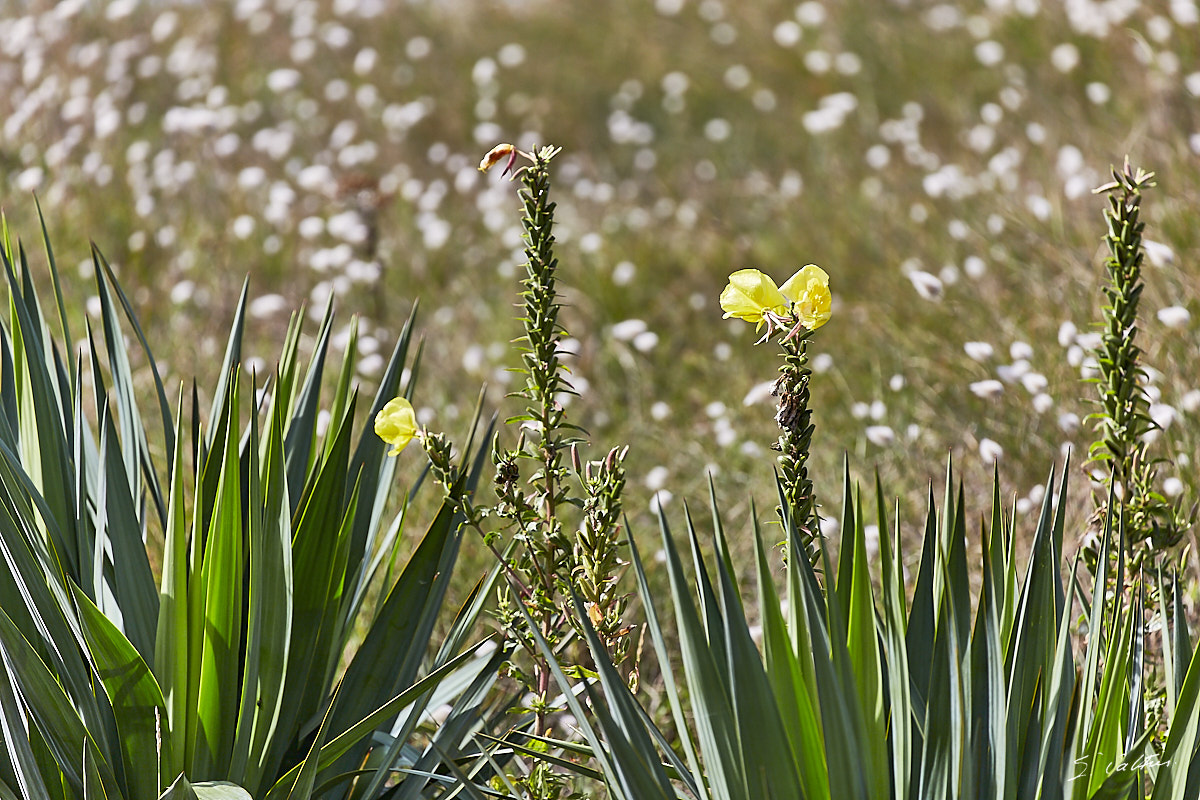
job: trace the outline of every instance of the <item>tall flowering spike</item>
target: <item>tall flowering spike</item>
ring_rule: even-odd
[[[1109,282],[1103,289],[1106,302],[1101,340],[1095,354],[1099,371],[1098,386],[1100,411],[1092,415],[1098,437],[1088,450],[1092,460],[1105,464],[1121,506],[1131,567],[1135,568],[1148,558],[1153,562],[1182,541],[1193,521],[1173,507],[1156,488],[1158,458],[1151,456],[1146,435],[1158,427],[1149,412],[1150,400],[1143,382],[1142,351],[1135,340],[1139,333],[1139,301],[1145,286],[1141,270],[1144,250],[1142,236],[1145,223],[1139,219],[1143,191],[1154,186],[1154,173],[1132,168],[1127,157],[1122,168],[1112,170],[1114,180],[1094,191],[1108,195],[1106,244],[1110,253],[1104,264]],[[1105,503],[1097,496],[1098,512]]]
[[[792,311],[797,317],[801,325],[808,330],[815,330],[827,322],[831,315],[831,297],[828,274],[818,266],[809,264],[794,274],[780,289],[781,293],[792,302]]]
[[[788,300],[770,277],[756,269],[742,269],[730,275],[728,284],[720,296],[720,304],[725,313],[724,318],[737,318],[761,326],[766,320],[765,316],[768,312],[782,316],[788,312]]]
[[[388,455],[393,456],[399,454],[418,433],[418,427],[414,409],[409,401],[401,397],[397,397],[388,402],[376,416],[374,424],[375,433],[385,442],[394,446]]]
[[[780,428],[780,436],[772,448],[779,452],[777,463],[783,502],[778,510],[781,518],[792,525],[799,539],[799,548],[815,566],[819,557],[819,519],[813,485],[806,468],[814,426],[811,420],[809,384],[811,372],[807,365],[807,348],[810,335],[830,319],[832,302],[828,274],[818,266],[809,264],[797,271],[779,288],[769,276],[756,269],[744,269],[733,273],[719,300],[727,318],[738,318],[768,329],[760,342],[769,339],[778,331],[789,331],[779,339],[784,351],[784,362],[772,392],[778,399],[776,421]]]

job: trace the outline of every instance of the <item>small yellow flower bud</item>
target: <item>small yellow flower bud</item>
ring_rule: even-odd
[[[483,158],[480,162],[478,169],[482,172],[487,172],[490,168],[503,159],[507,158],[511,161],[515,158],[516,150],[515,146],[511,144],[505,143],[493,147]]]

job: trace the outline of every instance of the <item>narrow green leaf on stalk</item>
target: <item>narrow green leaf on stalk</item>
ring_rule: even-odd
[[[729,656],[730,686],[736,688],[731,694],[733,714],[750,797],[775,798],[805,797],[796,769],[785,728],[759,653],[751,636],[736,585],[730,572],[729,563],[723,558],[717,558],[716,571],[722,606],[727,610],[723,634]],[[717,553],[729,550],[722,534],[717,530]],[[754,536],[758,540],[760,535],[755,525]],[[883,739],[881,729],[880,748]]]
[[[244,586],[245,536],[237,426],[241,381],[235,370],[228,385],[228,395],[217,405],[224,416],[220,428],[224,433],[223,444],[212,453],[219,458],[219,478],[198,580],[204,586],[201,639],[199,643],[199,679],[196,709],[196,737],[191,743],[191,773],[201,775],[208,774],[215,768],[225,769],[230,762],[238,712],[239,658],[244,630],[242,615]]]
[[[26,638],[33,641],[61,685],[70,694],[85,725],[100,741],[102,752],[111,752],[112,743],[108,741],[109,717],[96,699],[91,675],[85,662],[77,656],[78,648],[86,647],[69,593],[65,587],[70,580],[63,575],[61,562],[51,550],[40,529],[41,524],[53,529],[53,518],[29,477],[21,470],[15,454],[0,442],[0,529],[7,533],[0,537],[0,551],[6,568],[0,572],[0,599],[14,601],[3,607]]]
[[[699,618],[703,621],[705,632],[705,641],[711,652],[711,661],[719,668],[715,674],[720,682],[722,694],[728,701],[731,690],[729,668],[730,661],[725,638],[722,633],[725,623],[725,612],[713,586],[703,557],[698,534],[688,506],[685,501],[684,506],[685,522],[695,578]],[[728,613],[735,614],[740,612],[740,606],[735,609],[730,609]]]
[[[843,489],[842,493],[843,505],[841,524],[839,530],[841,538],[838,555],[836,582],[827,587],[827,591],[830,596],[830,602],[837,602],[840,610],[841,619],[848,620],[851,615],[851,586],[853,582],[853,569],[856,562],[854,550],[857,543],[854,531],[856,527],[855,511],[856,505],[851,479],[848,460],[843,458]]]
[[[345,504],[343,515],[335,536],[336,547],[333,556],[329,593],[320,625],[320,632],[316,644],[317,652],[325,655],[322,677],[313,683],[317,686],[333,686],[341,661],[341,656],[346,647],[348,638],[354,634],[353,630],[347,631],[341,612],[346,588],[344,582],[351,524],[357,513],[359,498],[359,485],[355,483]]]
[[[8,658],[0,658],[0,744],[11,762],[12,777],[16,788],[26,800],[52,800],[40,770],[26,731],[26,724],[32,727],[19,701],[7,667]]]
[[[125,636],[79,589],[75,587],[74,595],[88,648],[88,654],[113,710],[129,796],[136,798],[157,796],[164,787],[159,784],[159,778],[173,761],[170,752],[175,743],[170,731],[166,705],[161,690],[141,655]]]
[[[334,391],[334,395],[329,410],[331,419],[339,419],[343,417],[348,409],[353,392],[353,382],[355,367],[357,359],[358,337],[358,318],[356,314],[351,319],[341,365]],[[332,445],[332,439],[327,439],[327,446]]]
[[[882,668],[880,663],[876,608],[866,549],[861,500],[856,492],[849,492],[849,468],[847,462],[845,502],[850,510],[845,515],[849,525],[842,528],[842,551],[839,556],[840,562],[849,559],[848,611],[846,626],[846,646],[860,708],[862,736],[861,752],[871,797],[885,797],[889,791],[887,731]],[[839,562],[839,580],[843,573]],[[887,535],[880,531],[880,537]]]
[[[166,451],[169,459],[175,450],[175,427],[157,363],[150,348],[146,337],[130,302],[116,278],[115,274],[102,253],[97,250],[96,254],[108,285],[121,304],[125,317],[131,326],[149,366],[154,383],[159,410]],[[151,471],[147,476],[152,482],[151,489],[156,491],[155,499],[159,506],[158,511],[160,518],[165,514],[164,499],[158,490],[158,478]],[[147,469],[149,455],[148,450],[141,454]],[[166,467],[168,476],[173,468],[173,461],[168,461]],[[68,339],[66,345],[71,346],[72,340]]]
[[[931,486],[928,495],[928,510],[922,542],[922,551],[906,629],[906,650],[912,678],[912,698],[916,724],[923,732],[926,724],[926,706],[930,691],[931,658],[935,636],[934,575],[937,569],[937,513]],[[916,740],[913,755],[920,759],[920,740]]]
[[[1093,728],[1087,740],[1087,795],[1093,794],[1103,782],[1114,765],[1119,762],[1124,752],[1127,726],[1127,709],[1130,704],[1128,675],[1131,644],[1135,625],[1141,625],[1140,619],[1135,621],[1131,608],[1128,614],[1118,601],[1113,635],[1108,642]]]
[[[43,520],[43,527],[67,574],[78,577],[80,561],[76,540],[74,482],[67,470],[71,453],[62,421],[67,415],[62,410],[59,386],[48,368],[47,347],[43,343],[40,316],[28,296],[23,296],[9,259],[4,256],[3,265],[10,287],[10,309],[15,320],[11,332],[13,347],[15,396],[17,400],[18,441],[20,446],[19,462],[44,501],[51,518]]]
[[[804,686],[817,714],[815,732],[821,738],[823,750],[826,738],[821,717],[820,700],[814,657],[814,641],[824,636],[823,630],[814,634],[810,628],[809,609],[805,596],[817,597],[822,595],[822,591],[816,580],[809,557],[804,551],[804,540],[795,529],[795,522],[788,516],[783,520],[786,545],[788,549],[785,578],[787,595],[786,625],[790,640],[791,655],[797,665]],[[777,489],[781,508],[786,503],[785,490],[781,480],[777,480]],[[825,552],[825,537],[819,537],[819,548],[821,553]],[[800,560],[809,566],[804,570],[799,565]],[[827,774],[822,780],[828,781]]]
[[[0,656],[3,660],[3,666],[23,700],[25,708],[69,783],[77,791],[82,791],[83,781],[82,769],[84,741],[94,738],[56,678],[41,659],[36,650],[15,626],[7,613],[0,607]],[[105,786],[113,797],[121,797],[116,777],[109,764],[97,764]]]
[[[75,476],[75,522],[76,544],[80,557],[80,577],[94,576],[95,515],[93,511],[96,501],[96,486],[101,472],[99,455],[84,410],[86,400],[80,390],[74,394],[71,425],[73,432],[72,441]],[[95,588],[91,580],[83,580],[78,583],[95,603],[99,598],[93,592]],[[79,363],[75,380],[77,387],[83,384],[83,365]]]
[[[1100,552],[1096,567],[1087,632],[1087,640],[1082,677],[1080,682],[1082,695],[1090,701],[1081,704],[1078,721],[1076,728],[1083,737],[1090,737],[1093,726],[1094,711],[1091,699],[1097,690],[1100,658],[1105,648],[1105,619],[1106,591],[1110,566],[1110,546],[1112,542],[1113,510],[1115,505],[1110,501],[1101,531]],[[1109,501],[1115,497],[1110,486]],[[1108,637],[1115,637],[1115,632],[1109,630]]]
[[[94,587],[101,604],[105,595],[99,577],[102,571],[109,576],[109,589],[117,607],[108,615],[122,620],[125,634],[145,661],[153,660],[155,632],[159,612],[158,597],[145,543],[142,538],[142,525],[134,505],[134,487],[127,483],[128,474],[123,467],[109,408],[101,408],[101,431],[95,515]],[[105,554],[111,551],[111,559]]]
[[[0,438],[12,449],[17,449],[18,443],[16,433],[18,422],[18,401],[19,393],[14,371],[13,350],[4,326],[0,324],[0,387],[10,387],[10,391],[0,391]]]
[[[898,508],[894,532],[890,536],[881,482],[876,472],[877,523],[879,531],[881,570],[881,598],[880,641],[887,688],[887,738],[891,751],[891,796],[897,800],[909,800],[913,744],[911,677],[905,640],[906,626],[905,592]]]
[[[982,533],[983,559],[983,585],[971,642],[972,720],[971,727],[975,741],[973,752],[977,766],[975,773],[975,796],[981,798],[1009,798],[1008,765],[1009,750],[1005,727],[1007,722],[1007,703],[1002,634],[1000,589],[996,585],[1004,579],[1004,563],[995,557],[995,552],[1004,548],[998,510],[994,505],[991,534],[985,527]],[[994,494],[993,501],[998,506],[998,496]]]
[[[988,544],[983,564],[983,573],[991,577],[992,584],[1002,651],[1006,644],[1008,629],[1006,625],[1006,609],[1011,608],[1012,598],[1007,578],[1007,557],[1009,550],[1010,532],[1006,529],[1000,490],[999,465],[994,463],[990,521],[986,529],[985,538]]]
[[[155,644],[154,673],[162,690],[167,709],[167,727],[176,732],[174,746],[168,750],[165,764],[167,776],[182,773],[188,718],[191,712],[187,702],[189,649],[187,587],[188,581],[187,516],[184,482],[183,430],[177,430],[173,438],[174,444],[168,496],[167,524],[164,529],[164,543]],[[182,427],[183,388],[181,384],[178,396],[179,418]]]
[[[928,656],[931,660],[930,689],[921,756],[919,796],[926,800],[956,800],[967,786],[972,785],[967,741],[970,734],[967,695],[963,674],[962,647],[958,640],[958,617],[955,593],[951,588],[950,560],[944,553],[942,541],[938,561],[944,588],[938,600],[936,613],[937,625],[933,646]]]
[[[315,457],[314,442],[316,434],[316,424],[320,403],[320,393],[332,327],[332,296],[324,313],[318,336],[303,383],[295,402],[295,408],[286,431],[285,451],[286,455],[289,494],[294,505],[291,510],[293,517],[311,489],[306,483],[306,478],[313,479],[317,471],[311,469]]]
[[[304,724],[314,717],[318,723],[323,715],[322,703],[328,695],[329,685],[324,682],[329,652],[320,648],[321,641],[332,642],[331,631],[322,629],[327,617],[340,608],[330,600],[341,591],[341,574],[336,573],[339,551],[343,546],[340,535],[346,517],[346,464],[349,453],[350,424],[347,416],[329,430],[335,445],[307,483],[305,496],[298,501],[291,533],[293,574],[292,629],[283,693],[293,699],[281,707],[276,732],[270,739],[264,775],[274,774],[281,764],[289,741]],[[292,462],[286,461],[288,497],[293,489]],[[288,434],[284,451],[292,438]]]
[[[1142,621],[1144,617],[1145,593],[1144,575],[1139,577],[1133,615],[1134,624],[1130,642],[1129,669],[1129,684],[1128,689],[1130,700],[1127,710],[1126,735],[1124,746],[1124,752],[1126,760],[1138,740],[1142,739],[1146,729],[1145,722],[1145,626]],[[1136,783],[1141,784],[1144,778],[1144,770],[1140,766],[1133,770]]]
[[[379,562],[368,562],[371,553],[386,550],[378,542],[384,512],[389,500],[398,459],[387,457],[388,446],[373,431],[374,419],[387,402],[397,395],[413,332],[417,306],[415,302],[379,381],[379,387],[367,413],[365,428],[352,455],[347,476],[347,483],[360,482],[363,498],[371,503],[370,512],[356,514],[349,543],[347,583],[348,589],[344,620],[354,620]],[[413,385],[411,378],[407,389],[411,392]]]
[[[790,747],[790,751],[805,796],[814,800],[828,800],[830,796],[827,766],[816,698],[811,693],[792,647],[777,593],[770,577],[770,571],[761,537],[756,535],[754,539],[757,568],[759,603],[763,629],[762,642],[766,671]]]
[[[1185,679],[1188,664],[1192,659],[1192,646],[1188,630],[1186,611],[1183,604],[1182,588],[1179,582],[1179,570],[1173,570],[1172,575],[1173,621],[1172,636],[1173,640],[1172,649],[1174,660],[1174,695],[1178,697]]]
[[[1163,666],[1163,681],[1166,698],[1166,719],[1173,717],[1178,693],[1175,672],[1175,659],[1172,651],[1173,637],[1166,604],[1166,594],[1162,571],[1162,566],[1159,562],[1155,567],[1155,574],[1158,606],[1157,611],[1159,622],[1159,634]]]
[[[1005,667],[1008,678],[1008,732],[1010,753],[1020,753],[1009,779],[1016,781],[1018,795],[1039,781],[1040,750],[1041,720],[1039,709],[1054,651],[1058,616],[1055,612],[1055,581],[1061,583],[1056,555],[1052,516],[1054,474],[1052,470],[1037,527],[1017,610],[1014,629],[1006,657]]]
[[[1166,743],[1158,762],[1160,764],[1151,800],[1191,800],[1187,793],[1192,777],[1191,773],[1198,761],[1197,750],[1200,743],[1200,647],[1192,656],[1177,701],[1175,713],[1171,719]]]
[[[724,664],[719,662],[709,644],[711,631],[719,636],[722,625],[712,625],[711,616],[717,612],[715,597],[710,596],[705,607],[707,628],[692,600],[679,555],[664,518],[660,512],[660,525],[679,638],[679,648],[692,703],[698,741],[710,786],[716,798],[730,800],[747,797],[746,779],[743,773],[732,709],[722,673]],[[697,574],[697,582],[704,578]]]
[[[165,516],[165,508],[157,478],[153,468],[141,415],[138,405],[132,372],[128,355],[129,351],[109,289],[104,277],[107,264],[93,243],[93,255],[97,293],[100,300],[105,349],[116,402],[117,422],[123,447],[116,450],[121,457],[130,498],[143,496],[142,466],[150,480],[147,487],[154,502],[154,509],[161,525]]]
[[[733,592],[721,595],[720,606],[726,618],[733,616],[745,618],[745,610],[742,603],[734,564],[717,499],[714,480],[710,472],[708,477],[709,505],[713,528],[713,539],[716,565],[719,573],[722,569],[733,585]],[[750,517],[756,533],[758,524],[756,509],[751,500]],[[695,533],[689,523],[689,532]]]
[[[645,619],[645,626],[650,635],[661,675],[663,686],[678,737],[691,774],[699,780],[703,774],[684,709],[670,656],[665,633],[639,551],[627,520],[625,520],[626,540],[629,550],[629,560],[634,573]],[[657,513],[663,537],[670,537],[665,514],[660,506]]]
[[[68,369],[73,375],[76,371],[76,365],[75,354],[73,350],[73,339],[66,312],[61,285],[60,276],[40,202],[35,193],[34,200],[42,236],[42,240],[50,273],[62,339],[67,351]],[[6,385],[0,380],[0,386]]]
[[[1043,695],[1043,727],[1039,768],[1042,774],[1041,795],[1045,800],[1060,800],[1064,795],[1064,786],[1074,771],[1073,759],[1076,741],[1074,734],[1075,710],[1072,703],[1083,702],[1076,686],[1077,676],[1074,661],[1073,643],[1070,636],[1071,616],[1071,604],[1065,603],[1057,623],[1057,636],[1053,658],[1046,671],[1046,690]],[[1072,569],[1071,578],[1074,583],[1079,560],[1077,556]]]
[[[278,726],[285,699],[284,692],[292,633],[293,577],[291,529],[283,447],[284,407],[273,407],[262,449],[263,461],[260,467],[253,455],[260,449],[251,445],[249,474],[250,496],[248,521],[249,563],[246,657],[237,730],[229,774],[254,793],[260,792],[269,741],[283,735]]]
[[[205,443],[206,449],[210,450],[220,445],[220,438],[217,432],[216,420],[225,418],[231,414],[228,404],[231,396],[230,381],[235,379],[235,373],[239,371],[241,359],[249,281],[248,275],[243,282],[230,331],[208,418],[211,426],[208,438]],[[232,415],[236,419],[236,403]]]
[[[861,749],[865,746],[861,710],[854,688],[854,679],[845,645],[845,625],[836,602],[826,602],[819,589],[815,574],[807,559],[798,556],[794,548],[788,564],[796,563],[798,589],[795,594],[801,605],[801,613],[805,616],[812,646],[811,651],[822,720],[831,797],[864,800],[870,796],[866,777],[863,773]],[[827,556],[823,556],[826,574],[831,574]]]
[[[955,494],[948,491],[942,520],[946,562],[946,588],[953,594],[956,629],[956,639],[959,644],[959,659],[963,660],[970,634],[971,615],[970,585],[966,557],[966,516],[963,486],[960,481]]]

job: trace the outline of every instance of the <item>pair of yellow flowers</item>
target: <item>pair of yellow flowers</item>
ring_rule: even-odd
[[[799,326],[808,330],[814,330],[827,322],[831,315],[831,297],[828,274],[818,266],[810,264],[800,269],[779,288],[769,276],[756,269],[744,269],[733,273],[720,298],[720,304],[725,313],[724,318],[735,317],[761,326],[766,323],[774,328]]]
[[[828,287],[829,277],[819,266],[809,264],[800,269],[780,287],[767,275],[756,269],[742,269],[730,275],[729,282],[719,298],[725,318],[737,318],[756,324],[760,329],[765,323],[769,326],[768,335],[776,329],[799,326],[805,329],[814,330],[827,322],[831,314],[831,294]],[[393,446],[388,456],[397,455],[420,432],[415,413],[408,400],[398,397],[388,402],[376,416],[374,430],[380,438]]]

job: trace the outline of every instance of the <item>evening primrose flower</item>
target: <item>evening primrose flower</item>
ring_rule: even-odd
[[[376,434],[385,442],[394,446],[388,455],[393,456],[399,454],[415,436],[420,435],[414,410],[409,401],[400,396],[389,401],[375,417],[374,428]]]
[[[720,297],[720,303],[725,312],[724,318],[733,317],[754,323],[759,327],[767,321],[766,314],[771,313],[781,316],[788,312],[788,301],[770,277],[756,269],[743,269],[730,274],[729,282]]]
[[[768,326],[767,337],[777,328],[792,328],[791,336],[801,329],[814,330],[827,322],[831,314],[831,295],[828,287],[829,277],[819,266],[809,264],[794,274],[779,288],[770,277],[756,269],[743,269],[732,274],[720,298],[721,306],[725,312],[724,318],[732,317],[755,323],[757,327]]]

